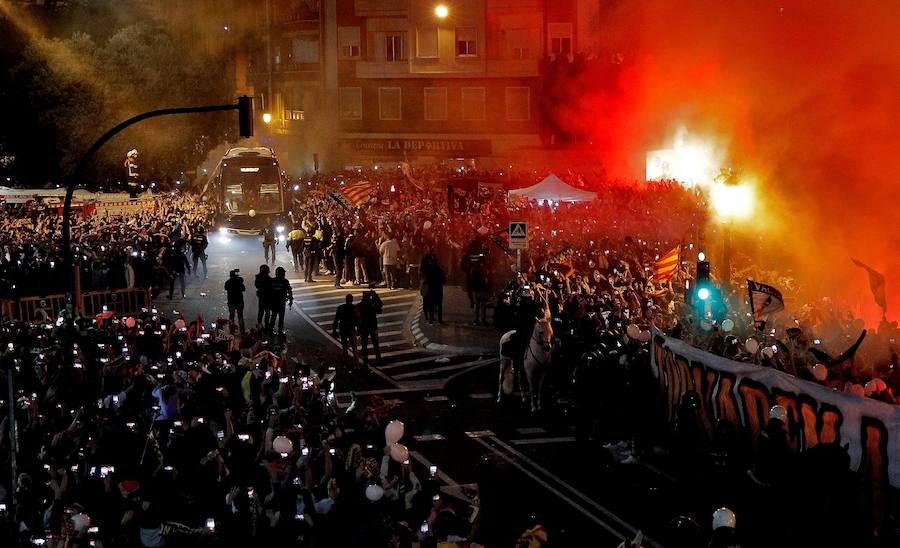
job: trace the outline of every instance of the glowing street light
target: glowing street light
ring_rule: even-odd
[[[447,17],[449,12],[447,6],[443,5],[439,5],[435,7],[435,14],[438,18],[442,18],[442,19]]]
[[[263,114],[262,118],[264,123],[266,124],[270,124],[272,120],[272,115],[267,112]]]
[[[723,258],[722,262],[723,280],[723,287],[730,287],[731,277],[731,226],[734,221],[748,218],[752,215],[754,208],[754,197],[753,190],[750,185],[737,182],[733,176],[727,176],[715,184],[711,190],[710,199],[713,208],[718,217],[723,221]]]

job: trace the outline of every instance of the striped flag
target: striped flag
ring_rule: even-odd
[[[658,259],[655,265],[654,273],[656,280],[660,283],[670,281],[678,267],[679,259],[680,246],[676,246],[675,248]]]
[[[337,192],[333,192],[329,195],[348,210],[368,202],[374,189],[374,185],[368,181],[361,181],[341,187]]]
[[[851,258],[851,261],[857,266],[863,269],[868,273],[871,292],[875,301],[883,310],[886,315],[886,303],[885,280],[884,275],[865,264],[855,259]]]

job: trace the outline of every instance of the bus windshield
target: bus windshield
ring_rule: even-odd
[[[259,213],[281,212],[280,182],[276,165],[246,165],[240,166],[235,162],[230,165],[222,169],[221,183],[225,193],[224,200],[226,206],[231,213],[245,213],[252,209]]]

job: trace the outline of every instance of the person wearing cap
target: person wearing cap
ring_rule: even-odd
[[[285,277],[286,271],[282,266],[275,269],[275,277],[271,282],[270,302],[269,304],[270,314],[267,328],[270,332],[275,328],[276,318],[278,322],[277,334],[284,334],[284,326],[285,304],[292,308],[293,300],[292,289],[290,283]]]
[[[195,278],[199,276],[198,269],[198,262],[202,262],[202,265],[204,274],[203,278],[208,279],[207,260],[208,256],[206,255],[205,251],[208,246],[208,239],[204,228],[200,225],[190,240],[193,262],[193,275]]]
[[[712,527],[713,531],[708,546],[710,548],[740,548],[740,547],[735,529],[736,525],[736,517],[733,511],[726,507],[718,508],[713,514],[712,521]]]

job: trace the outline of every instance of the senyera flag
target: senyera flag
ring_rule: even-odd
[[[676,247],[658,259],[655,265],[654,273],[656,280],[660,283],[670,281],[677,269],[679,262],[680,245]]]
[[[758,325],[764,325],[769,314],[783,310],[785,307],[783,297],[779,290],[771,286],[747,279],[750,303],[754,321]]]
[[[340,188],[338,192],[332,193],[332,197],[346,206],[351,207],[357,207],[369,201],[373,190],[373,184],[367,180],[355,183],[349,184]]]

